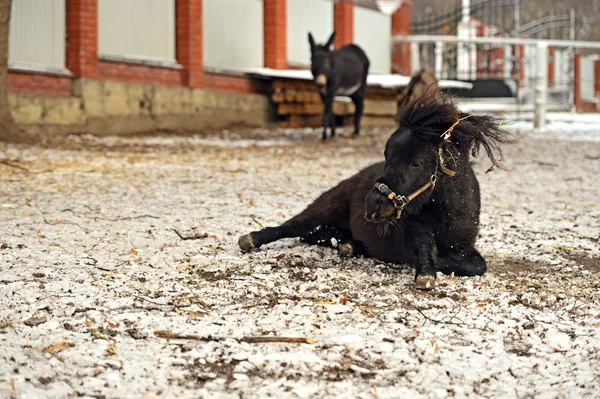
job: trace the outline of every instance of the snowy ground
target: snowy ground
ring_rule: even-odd
[[[366,259],[340,260],[332,250],[298,245],[295,240],[284,240],[249,254],[241,254],[236,245],[238,236],[258,228],[257,222],[275,226],[304,208],[316,195],[380,157],[389,129],[372,129],[355,141],[343,136],[323,145],[318,132],[309,129],[226,132],[210,137],[72,138],[59,149],[0,146],[0,397],[31,398],[167,398],[313,397],[400,398],[487,397],[492,398],[576,398],[600,396],[600,247],[599,240],[600,134],[553,131],[545,135],[519,132],[517,142],[504,147],[510,172],[483,173],[490,162],[478,157],[476,166],[482,188],[482,229],[478,247],[489,261],[489,272],[481,278],[438,277],[438,290],[428,294],[413,289],[413,270]],[[243,339],[258,336],[310,338],[314,343],[251,343]]]

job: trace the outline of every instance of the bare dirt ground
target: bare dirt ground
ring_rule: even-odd
[[[222,132],[213,136],[104,138],[71,137],[59,148],[0,146],[0,397],[29,398],[241,398],[275,397],[414,398],[474,397],[505,398],[576,398],[600,396],[600,248],[599,239],[600,135],[570,133],[518,134],[518,141],[504,147],[509,172],[483,173],[490,164],[483,156],[475,159],[482,190],[482,227],[478,247],[489,262],[489,272],[481,278],[457,278],[439,275],[437,289],[429,294],[413,290],[413,270],[368,259],[341,260],[332,249],[303,246],[290,238],[246,255],[237,248],[238,237],[263,225],[277,225],[299,211],[324,190],[380,158],[390,128],[372,129],[355,141],[344,136],[322,145],[317,130],[262,130]],[[254,343],[245,338],[258,336],[299,337],[314,343]]]

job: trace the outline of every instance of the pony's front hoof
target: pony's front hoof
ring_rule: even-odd
[[[416,283],[416,288],[420,290],[427,291],[433,290],[435,287],[435,283],[436,279],[435,276],[427,275],[420,275],[416,277],[415,285]]]
[[[340,244],[338,249],[338,253],[341,258],[351,258],[353,255],[353,247],[351,243],[342,243],[344,244]]]
[[[242,251],[249,251],[252,249],[256,248],[254,240],[251,234],[246,234],[248,235],[241,236],[238,241],[238,244]]]

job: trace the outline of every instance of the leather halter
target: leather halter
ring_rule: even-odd
[[[428,182],[412,193],[407,196],[399,195],[394,192],[386,185],[384,183],[376,182],[374,187],[383,194],[390,200],[391,200],[394,206],[397,211],[396,215],[396,219],[400,218],[404,209],[407,207],[408,203],[426,191],[426,190],[435,188],[435,186],[437,179],[437,170],[430,178]],[[440,170],[445,174],[451,177],[457,173],[451,170],[446,167],[444,162],[442,146],[438,147],[439,166]]]

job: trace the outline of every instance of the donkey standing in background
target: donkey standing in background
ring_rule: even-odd
[[[334,31],[324,46],[316,44],[311,33],[308,34],[311,52],[311,70],[318,90],[324,103],[323,126],[322,140],[327,140],[327,126],[331,127],[331,137],[335,137],[335,119],[332,109],[333,100],[335,96],[349,96],[355,105],[354,128],[354,135],[360,134],[360,122],[363,110],[367,84],[366,83],[370,63],[364,51],[354,44],[348,44],[336,50],[330,51],[335,37]]]

